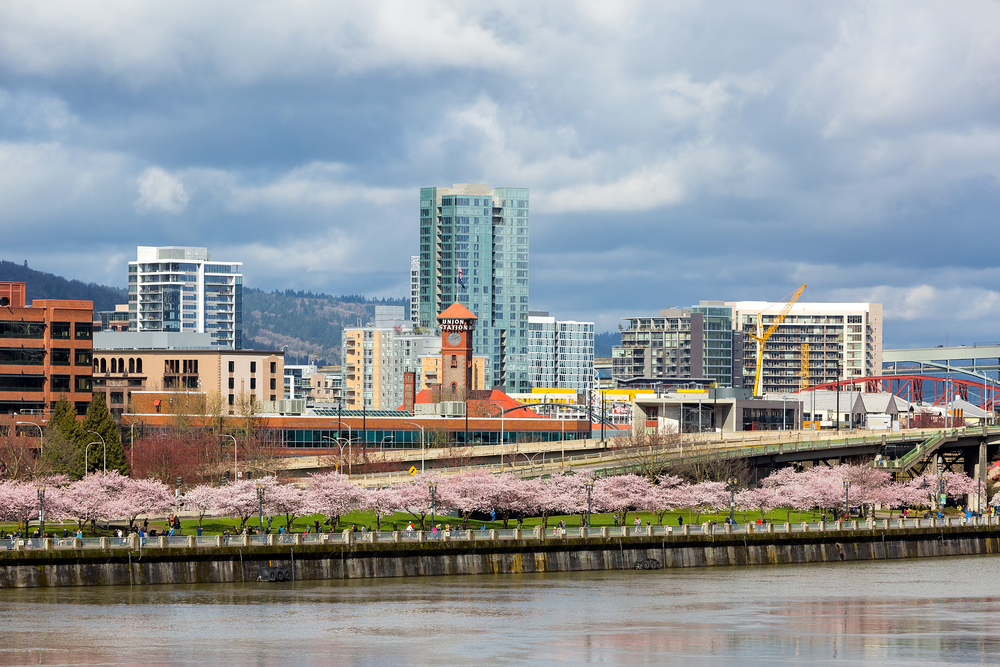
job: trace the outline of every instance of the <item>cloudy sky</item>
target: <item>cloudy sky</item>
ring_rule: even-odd
[[[408,258],[417,247],[418,187],[466,182],[531,188],[531,307],[613,328],[621,317],[709,299],[780,299],[807,282],[806,300],[872,300],[886,304],[885,343],[889,347],[1000,340],[1000,274],[996,225],[1000,201],[1000,5],[996,2],[929,3],[523,2],[186,2],[108,2],[0,3],[0,222],[8,240],[0,256],[73,278],[122,286],[136,245],[208,245],[216,259],[241,260],[250,286],[400,296],[408,292]]]

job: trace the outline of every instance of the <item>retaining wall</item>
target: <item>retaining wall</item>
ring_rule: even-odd
[[[169,548],[0,551],[0,588],[253,582],[263,567],[280,567],[289,569],[295,581],[473,574],[496,574],[631,569],[641,560],[654,558],[667,567],[734,566],[878,560],[1000,553],[1000,533],[996,526],[960,526],[887,531],[849,530],[791,534],[699,535],[526,539],[465,544],[454,542],[322,544],[207,548]]]

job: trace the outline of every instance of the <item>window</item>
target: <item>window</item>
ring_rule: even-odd
[[[70,392],[70,382],[71,380],[69,375],[51,375],[51,388],[52,392]]]
[[[234,396],[233,394],[229,394],[228,397],[228,403],[230,406],[234,405]]]
[[[269,400],[273,402],[274,401],[276,400],[276,396],[273,394],[271,394]]]
[[[140,373],[140,375],[143,371],[142,363],[142,359],[137,357],[136,362],[136,373]]]
[[[134,358],[130,358],[128,367],[129,369],[129,373],[131,373],[135,372],[135,360]]]
[[[70,339],[70,322],[53,322],[51,329],[51,338],[56,339]]]
[[[271,377],[270,382],[270,389],[275,391],[276,387],[276,379]]]
[[[251,391],[256,389],[256,378],[252,377],[250,379],[250,387]]]
[[[275,372],[276,374],[276,362],[272,361],[271,363],[270,361],[270,373],[274,374]]]
[[[229,361],[228,364],[228,372],[230,373],[234,373],[235,371],[235,362],[233,361]]]
[[[54,365],[66,366],[70,365],[70,358],[71,352],[69,349],[61,348],[53,348],[51,352],[51,364]],[[102,373],[104,368],[103,359],[102,360]]]
[[[0,364],[25,365],[43,365],[45,357],[45,350],[41,348],[0,348]]]
[[[74,390],[78,392],[88,392],[92,391],[92,376],[75,376]]]
[[[257,368],[257,365],[255,361],[251,361],[250,364],[250,372],[252,373],[256,373]]]
[[[75,322],[75,338],[78,340],[92,340],[93,336],[93,324],[89,322]]]
[[[231,377],[228,380],[228,388],[230,389],[234,389],[235,387],[235,379]]]
[[[75,356],[75,366],[91,366],[93,362],[92,357],[92,350],[77,350]]]
[[[124,397],[123,392],[110,392],[110,404],[124,404]]]

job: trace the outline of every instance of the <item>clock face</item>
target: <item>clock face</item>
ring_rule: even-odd
[[[459,345],[462,341],[462,335],[457,332],[453,332],[448,334],[447,340],[450,345]]]

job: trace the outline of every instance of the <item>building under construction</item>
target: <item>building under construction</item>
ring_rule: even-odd
[[[821,303],[795,302],[764,345],[762,370],[762,392],[791,392],[826,382],[880,374],[882,366],[882,305],[877,303]],[[779,302],[742,301],[725,303],[733,309],[733,326],[735,331],[744,333],[748,341],[743,350],[743,387],[753,387],[756,370],[756,350],[752,336],[758,328],[758,314],[762,327],[769,327],[778,319],[787,304]]]

